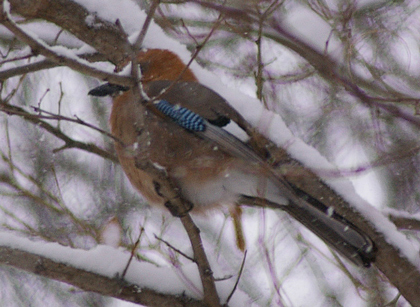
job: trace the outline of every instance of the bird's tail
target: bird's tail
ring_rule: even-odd
[[[280,205],[276,203],[271,203],[264,199],[256,199],[252,197],[243,196],[244,203],[280,209],[284,210],[319,237],[326,243],[335,250],[358,266],[370,267],[375,258],[375,247],[373,241],[365,234],[350,222],[340,215],[335,212],[332,207],[328,207],[304,192],[294,187],[299,200],[291,202],[287,205]]]
[[[224,99],[211,90],[197,83],[191,82],[179,82],[174,86],[171,81],[156,81],[148,84],[148,94],[152,96],[161,95],[163,89],[172,88],[171,95],[162,96],[162,100],[152,105],[160,112],[190,132],[194,133],[199,137],[214,143],[216,147],[245,162],[244,172],[233,172],[221,181],[223,189],[230,190],[234,195],[239,195],[257,205],[279,208],[287,212],[322,239],[334,249],[357,265],[369,267],[371,262],[374,261],[375,249],[374,244],[370,238],[355,226],[343,217],[334,212],[333,207],[328,207],[309,195],[293,186],[283,178],[275,173],[271,168],[256,152],[234,136],[219,126],[206,120],[203,116],[195,113],[185,107],[176,107],[177,101],[190,102],[189,106],[194,107],[200,100],[214,103],[219,102],[219,107],[225,104]],[[109,84],[105,84],[89,92],[90,95],[96,96],[115,95],[119,92],[127,90],[126,87]],[[267,184],[265,189],[266,193],[260,193],[260,179]],[[249,168],[262,170],[260,175],[247,171]]]
[[[367,267],[374,261],[375,255],[375,247],[373,242],[369,237],[350,222],[335,212],[333,207],[328,207],[309,195],[295,187],[281,177],[277,176],[265,162],[253,151],[241,142],[222,129],[209,124],[207,124],[206,130],[198,135],[211,140],[217,140],[217,144],[233,155],[254,163],[265,169],[268,181],[263,180],[266,185],[266,193],[263,192],[261,201],[265,204],[272,202],[270,207],[279,208],[287,212],[333,248],[357,265]],[[259,198],[258,193],[241,193],[247,187],[246,183],[239,186],[234,185],[232,190],[238,192],[245,197],[250,196],[255,199]],[[248,179],[255,184],[255,190],[259,190],[257,187],[259,181],[252,177]],[[246,176],[242,176],[239,181],[243,183],[247,181]],[[228,186],[232,188],[232,182]]]

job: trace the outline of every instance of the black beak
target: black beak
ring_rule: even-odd
[[[118,93],[122,91],[128,91],[129,87],[117,85],[116,84],[106,83],[107,84],[100,85],[100,86],[93,89],[88,92],[88,95],[102,97],[109,95],[113,96]]]

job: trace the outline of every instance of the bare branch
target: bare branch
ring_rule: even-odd
[[[100,148],[94,144],[89,143],[85,143],[78,141],[72,139],[65,134],[59,129],[42,120],[42,116],[36,114],[32,114],[19,107],[10,105],[11,104],[0,103],[0,111],[10,115],[16,115],[20,116],[26,120],[33,123],[38,126],[44,129],[53,135],[65,142],[65,145],[61,148],[59,150],[66,148],[76,148],[92,153],[96,154],[106,159],[113,161],[114,163],[118,163],[118,159],[112,154]],[[63,119],[68,120],[68,118],[57,115],[59,117],[48,117],[48,119]],[[70,120],[77,123],[82,124],[82,122],[75,120]],[[97,128],[97,130],[101,131],[107,135],[110,134]]]
[[[397,228],[403,230],[416,231],[420,231],[420,219],[418,216],[414,215],[404,212],[399,212],[396,210],[387,210],[383,213],[385,213],[391,221],[395,224]]]
[[[156,191],[158,195],[164,198],[164,204],[173,216],[180,218],[182,224],[188,235],[194,254],[194,259],[199,271],[201,281],[203,286],[204,296],[204,302],[211,307],[220,307],[220,300],[214,282],[214,277],[203,246],[200,235],[200,231],[193,221],[188,212],[192,209],[193,205],[185,200],[180,194],[180,192],[166,173],[159,169],[150,161],[139,161],[138,167],[145,171],[151,176],[152,176]]]
[[[227,305],[235,292],[239,283],[240,277],[241,279],[242,274],[245,264],[247,254],[247,250],[246,252],[245,250],[244,255],[238,275],[234,286],[226,301],[226,303]]]
[[[93,47],[100,53],[104,55],[113,63],[118,66],[120,63],[125,62],[131,52],[131,47],[127,39],[127,35],[117,25],[103,20],[99,18],[79,4],[70,0],[44,0],[35,2],[30,0],[10,0],[11,11],[24,17],[29,19],[34,18],[39,18],[53,23],[71,33],[87,44]],[[92,19],[91,23],[87,24],[86,19],[89,15]]]
[[[197,264],[199,270],[201,281],[203,285],[204,295],[204,301],[208,306],[213,307],[220,307],[220,300],[215,286],[215,282],[212,270],[208,261],[207,256],[204,250],[202,242],[200,236],[200,231],[193,221],[190,215],[186,214],[185,216],[180,217],[182,223],[189,237],[194,253],[194,259]]]
[[[220,12],[226,18],[231,18],[249,24],[250,34],[257,34],[259,39],[264,37],[295,52],[305,59],[324,80],[338,85],[368,107],[385,111],[394,117],[403,119],[416,127],[420,127],[420,119],[392,103],[403,102],[414,104],[418,102],[417,98],[407,97],[351,72],[327,54],[318,52],[308,44],[289,33],[276,19],[259,19],[257,14],[247,8],[243,10],[197,0],[193,2]],[[417,291],[420,286],[420,275],[417,268],[409,260],[402,257],[400,251],[386,241],[383,235],[378,231],[337,194],[326,185],[315,175],[263,137],[259,135],[260,140],[252,140],[256,151],[270,152],[273,166],[278,166],[288,181],[331,206],[362,230],[367,232],[375,242],[378,252],[376,267],[383,272],[413,306],[420,306],[420,300]],[[121,27],[94,17],[94,22],[105,26],[96,28],[86,25],[85,19],[90,13],[78,4],[68,0],[43,0],[39,1],[17,0],[10,0],[12,11],[26,18],[40,18],[54,23],[83,41],[91,45],[108,59],[118,66],[136,53],[127,41],[126,36]],[[1,16],[3,24],[21,40],[29,45],[34,52],[47,56],[47,60],[0,72],[0,80],[33,71],[64,65],[86,74],[118,84],[132,86],[140,78],[135,71],[131,77],[123,77],[98,70],[79,60],[59,54],[56,49],[50,47],[35,39],[23,31],[6,13]],[[198,264],[203,283],[206,302],[214,307],[219,305],[217,294],[214,285],[214,279],[200,240],[199,231],[187,213],[189,204],[182,200],[172,184],[159,170],[154,170],[162,193],[172,207],[173,211],[181,212],[181,220],[190,238],[194,251],[194,259]],[[115,161],[115,157],[98,148],[91,148],[89,144],[84,144],[73,140],[37,116],[30,114],[22,109],[6,104],[0,104],[1,112],[19,115],[26,120],[39,125],[44,129],[63,140],[66,144],[63,148],[76,147],[99,155]],[[420,229],[419,223],[414,218],[395,216],[390,216],[396,225],[404,229]],[[258,44],[258,96],[261,96],[264,63],[262,61],[263,52]],[[138,38],[136,47],[140,46],[147,29],[147,21]],[[417,155],[417,146],[412,146],[413,150],[400,156],[400,158]],[[148,16],[148,22],[152,18],[157,1],[153,1],[152,8]],[[60,120],[69,119],[50,114],[44,118]],[[190,62],[194,59],[202,46],[197,46],[196,52]],[[73,121],[80,124],[85,122],[77,119]],[[68,16],[69,11],[74,12],[74,16]]]
[[[12,77],[47,69],[62,66],[62,65],[56,62],[46,59],[41,61],[24,65],[6,70],[0,71],[0,81],[3,81]],[[84,59],[90,62],[102,61],[106,60],[104,56],[99,54],[86,54],[84,55],[80,55],[80,58]]]
[[[152,3],[146,19],[140,32],[133,46],[134,46],[134,50],[139,50],[141,47],[146,34],[150,24],[158,6],[159,6],[160,0],[152,0]]]
[[[2,24],[14,34],[23,42],[29,45],[34,50],[60,65],[65,65],[75,70],[93,77],[122,85],[132,86],[133,84],[132,80],[128,77],[121,76],[116,74],[108,73],[88,65],[88,63],[84,64],[81,59],[74,59],[64,55],[65,54],[59,54],[50,47],[38,40],[32,37],[18,26],[10,17],[9,13],[4,10],[3,3],[0,7],[2,11],[0,19],[0,23]]]
[[[9,266],[52,279],[73,285],[85,291],[89,291],[98,293],[102,295],[112,297],[142,305],[153,307],[169,306],[188,307],[202,307],[206,306],[204,303],[181,295],[170,295],[159,293],[155,290],[144,288],[131,284],[126,284],[118,279],[113,279],[89,272],[40,256],[21,250],[0,246],[0,263]]]
[[[181,255],[187,259],[193,262],[195,262],[195,259],[192,258],[177,248],[175,247],[171,244],[165,240],[155,235],[155,238],[160,241],[162,242],[177,253]]]

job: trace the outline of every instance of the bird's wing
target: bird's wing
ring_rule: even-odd
[[[192,114],[197,116],[194,120],[201,119],[204,127],[195,130],[185,126],[182,126],[200,137],[215,143],[221,149],[232,155],[259,165],[265,167],[270,180],[275,183],[282,197],[291,201],[288,205],[280,205],[272,199],[268,199],[272,207],[279,207],[286,211],[342,254],[358,265],[369,266],[374,257],[375,248],[370,238],[344,218],[334,212],[333,208],[329,208],[311,196],[288,183],[284,178],[275,173],[267,163],[252,149],[222,127],[213,123],[244,120],[220,95],[210,89],[198,83],[192,82],[179,82],[174,84],[170,81],[158,81],[148,84],[147,91],[149,95],[159,97],[156,103],[157,108],[160,102],[164,101],[174,108],[183,108],[187,118],[193,118]],[[167,92],[161,92],[168,87]]]
[[[276,189],[270,198],[262,199],[257,195],[244,195],[243,199],[258,205],[262,205],[285,210],[336,250],[357,265],[368,267],[374,259],[375,251],[374,245],[370,238],[351,223],[311,196],[290,184],[281,176],[275,173],[271,168],[252,148],[223,128],[232,120],[249,132],[248,124],[220,95],[208,88],[196,82],[153,81],[146,84],[144,89],[153,102],[149,105],[154,112],[174,121],[180,126],[201,138],[213,143],[220,149],[233,156],[250,162],[251,166],[256,164],[264,169],[265,173],[272,184]],[[288,205],[275,200],[287,198]]]

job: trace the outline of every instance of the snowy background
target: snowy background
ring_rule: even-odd
[[[414,265],[418,267],[418,233],[414,230],[400,232],[384,213],[415,219],[418,208],[419,191],[418,126],[382,109],[364,104],[332,80],[322,78],[311,65],[289,48],[270,38],[268,33],[261,43],[264,83],[260,100],[256,88],[257,56],[256,34],[237,24],[225,24],[216,31],[191,67],[201,82],[221,94],[254,126],[298,160],[310,167],[364,216]],[[64,143],[39,127],[16,116],[0,113],[0,245],[22,249],[110,277],[122,272],[129,258],[134,241],[140,238],[135,260],[126,274],[127,281],[168,293],[200,298],[202,290],[195,265],[155,238],[162,238],[187,254],[193,253],[180,222],[167,213],[149,207],[131,186],[118,165],[97,155],[77,149],[58,150]],[[419,10],[415,0],[402,3],[321,1],[259,1],[258,10],[263,11],[273,5],[272,15],[290,32],[316,50],[339,62],[353,80],[363,80],[363,90],[387,103],[393,103],[407,113],[416,116],[419,93]],[[398,296],[398,291],[374,268],[367,270],[357,268],[346,262],[342,265],[318,238],[282,212],[245,208],[244,222],[248,254],[238,288],[230,302],[230,306],[367,306],[389,302]],[[2,100],[34,113],[32,106],[67,117],[78,118],[107,131],[111,100],[87,97],[87,91],[103,82],[63,67],[56,67],[2,81]],[[145,38],[143,47],[169,49],[188,62],[196,44],[207,35],[218,16],[217,12],[195,3],[161,4]],[[2,266],[0,304],[4,306],[71,306],[125,306],[136,305],[82,291],[67,285]],[[218,211],[193,218],[201,230],[204,243],[215,277],[224,280],[216,283],[223,301],[231,292],[244,256],[235,245],[233,225],[227,212]],[[76,0],[91,12],[85,19],[93,28],[95,16],[114,23],[118,19],[132,42],[136,39],[146,17],[147,4],[129,0]],[[37,20],[22,22],[20,17],[13,17],[24,30],[52,47],[56,53],[72,56],[94,50],[53,24]],[[7,29],[0,28],[0,46],[3,60],[0,72],[18,66],[43,60],[43,56],[34,56],[30,48],[16,41]],[[64,120],[47,121],[75,140],[96,145],[113,153],[112,139],[85,126]],[[115,67],[108,62],[88,64],[111,73]],[[395,306],[409,306],[402,297]],[[242,8],[242,2],[230,1],[230,5]],[[256,6],[249,0],[250,9]]]

